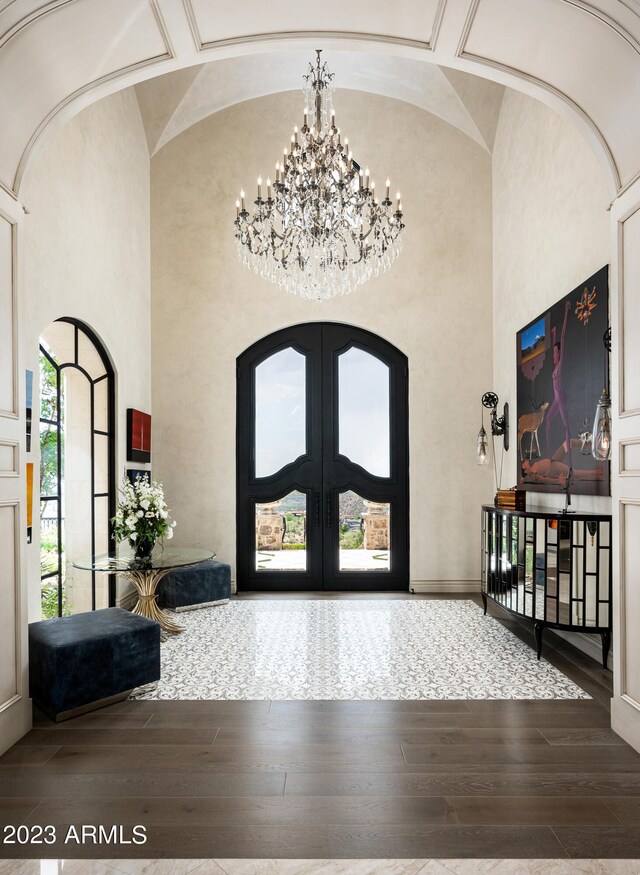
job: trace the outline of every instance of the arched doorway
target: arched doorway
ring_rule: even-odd
[[[238,358],[237,435],[237,518],[238,588],[246,590],[331,590],[366,591],[407,590],[409,584],[408,539],[408,363],[405,355],[383,339],[363,329],[336,323],[307,323],[281,330],[254,344]]]
[[[107,353],[99,338],[85,325],[71,318],[62,318],[52,323],[41,333],[40,346],[40,490],[41,597],[42,613],[45,619],[115,605],[115,577],[111,576],[108,582],[97,578],[96,573],[73,568],[71,558],[100,554],[115,546],[109,522],[115,513],[115,389],[114,372]]]

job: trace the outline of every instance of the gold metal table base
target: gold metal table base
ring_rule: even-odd
[[[184,628],[173,622],[168,616],[165,611],[159,608],[156,602],[157,596],[156,588],[159,582],[171,569],[141,569],[121,571],[122,576],[131,581],[138,592],[138,601],[132,612],[148,618],[159,623],[162,631],[168,634],[176,634],[182,632]]]

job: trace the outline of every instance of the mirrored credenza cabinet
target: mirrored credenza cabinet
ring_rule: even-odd
[[[607,515],[512,510],[490,506],[482,506],[482,597],[486,615],[488,598],[514,614],[533,621],[538,655],[540,659],[544,629],[548,627],[576,632],[599,634],[602,640],[602,664],[606,669],[611,640],[612,559],[611,540],[611,517]]]

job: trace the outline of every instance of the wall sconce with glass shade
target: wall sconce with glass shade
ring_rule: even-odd
[[[608,387],[609,381],[609,355],[611,348],[611,330],[609,327],[603,336],[604,354],[604,385],[601,396],[597,404],[592,432],[592,456],[601,461],[611,460],[612,443],[611,400]]]
[[[478,433],[477,444],[477,461],[478,465],[485,466],[489,464],[489,452],[487,434],[482,420],[481,428]]]
[[[482,397],[482,417],[484,417],[484,407],[491,411],[491,433],[493,437],[499,436],[503,437],[504,450],[509,450],[509,405],[505,402],[502,416],[498,417],[497,410],[499,399],[496,393],[490,392],[485,392]],[[487,465],[489,459],[487,434],[484,428],[484,419],[482,418],[481,428],[478,433],[476,453],[478,465]]]

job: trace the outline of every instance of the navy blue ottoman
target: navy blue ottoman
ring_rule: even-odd
[[[175,568],[163,577],[157,586],[158,598],[157,602],[160,607],[175,611],[181,611],[223,604],[229,602],[231,587],[230,565],[214,560],[207,560],[197,565]]]
[[[156,622],[116,607],[36,622],[29,625],[29,670],[30,694],[34,702],[49,716],[57,722],[126,697],[135,688],[160,679],[160,625]]]

